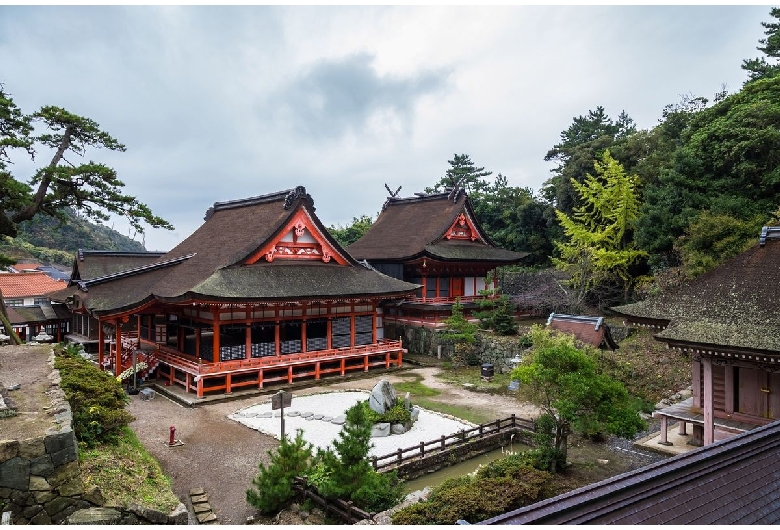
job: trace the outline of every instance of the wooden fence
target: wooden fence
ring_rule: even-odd
[[[476,440],[508,430],[532,432],[536,432],[533,421],[519,419],[513,414],[510,418],[498,419],[492,422],[481,424],[474,428],[457,432],[448,436],[443,435],[438,439],[427,442],[423,442],[407,448],[400,448],[395,452],[379,456],[371,457],[373,468],[378,471],[390,467],[394,467],[411,460],[423,457]]]
[[[307,479],[302,477],[294,477],[292,484],[293,488],[303,495],[304,499],[310,499],[327,511],[339,517],[346,522],[350,524],[354,524],[360,521],[373,518],[374,513],[366,512],[357,507],[350,501],[346,501],[339,499],[330,500],[320,496],[316,488],[308,483]]]

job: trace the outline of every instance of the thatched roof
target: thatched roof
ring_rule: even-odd
[[[216,204],[208,211],[203,224],[191,235],[170,251],[156,260],[134,268],[81,282],[77,293],[72,286],[73,294],[82,298],[85,307],[93,312],[107,314],[135,309],[154,300],[173,303],[208,300],[237,303],[252,302],[373,297],[390,298],[410,295],[419,286],[391,278],[358,263],[329,234],[315,214],[313,201],[302,187],[272,194]],[[298,218],[306,219],[306,233],[323,242],[333,254],[333,259],[292,260],[255,258],[264,248],[285,236],[289,223]]]
[[[346,248],[356,259],[365,259],[371,262],[399,262],[426,256],[444,261],[484,261],[502,264],[516,263],[529,254],[499,249],[492,243],[479,225],[467,195],[462,191],[455,193],[420,194],[409,198],[389,198],[383,210],[364,236]],[[475,240],[446,239],[446,233],[461,213],[469,220],[476,230]]]
[[[679,288],[648,300],[611,308],[631,321],[656,325],[664,330],[655,336],[666,342],[684,342],[705,345],[715,345],[728,348],[780,352],[780,314],[777,310],[777,301],[780,294],[780,239],[770,237],[763,246],[758,243],[748,250]]]

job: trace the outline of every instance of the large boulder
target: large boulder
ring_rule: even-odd
[[[371,409],[379,414],[384,414],[397,404],[397,395],[395,389],[388,380],[380,380],[374,387],[369,398],[369,405]]]

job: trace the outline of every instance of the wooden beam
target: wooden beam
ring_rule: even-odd
[[[704,376],[704,394],[703,398],[704,418],[704,446],[708,445],[714,442],[714,407],[712,361],[711,357],[703,357],[701,361],[704,369],[703,378]]]

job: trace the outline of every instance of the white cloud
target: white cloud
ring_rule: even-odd
[[[116,168],[130,192],[176,226],[176,233],[150,229],[146,237],[147,249],[168,250],[198,227],[212,202],[270,193],[302,184],[312,195],[325,224],[343,224],[362,214],[376,215],[386,197],[385,182],[408,196],[438,181],[454,153],[468,153],[477,165],[508,176],[511,184],[540,188],[552,167],[542,159],[574,118],[602,104],[613,119],[624,109],[642,129],[654,126],[664,106],[689,92],[711,98],[724,82],[736,92],[745,78],[740,61],[760,55],[755,49],[770,9],[766,6],[679,6],[325,7],[109,7],[34,6],[0,8],[0,80],[26,113],[52,103],[93,119],[128,146],[127,153],[88,153]],[[21,178],[30,164],[20,161],[15,168]]]

